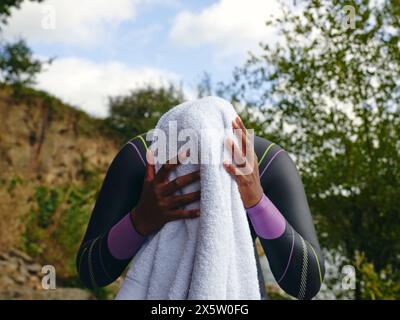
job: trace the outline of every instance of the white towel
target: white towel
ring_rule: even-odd
[[[226,171],[222,165],[223,158],[227,160],[227,152],[222,143],[228,134],[236,141],[232,133],[231,121],[238,115],[232,105],[223,99],[215,97],[207,97],[201,99],[184,103],[173,108],[161,117],[156,128],[163,130],[169,138],[169,125],[176,121],[178,133],[183,129],[192,129],[203,134],[202,141],[198,141],[199,155],[213,155],[216,164],[205,163],[195,164],[181,164],[170,176],[170,180],[193,171],[200,169],[200,182],[192,184],[183,188],[183,194],[201,189],[201,198],[199,202],[188,205],[187,209],[200,207],[201,213],[200,218],[175,220],[166,224],[156,233],[151,235],[134,257],[116,299],[254,299],[260,299],[260,293],[253,244],[246,215],[236,182]],[[173,153],[173,142],[165,147]],[[184,142],[177,141],[179,153]],[[167,159],[177,155],[167,153]],[[157,171],[161,165],[156,164]]]

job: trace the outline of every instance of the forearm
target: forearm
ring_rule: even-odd
[[[100,287],[110,284],[121,275],[139,248],[142,239],[135,231],[127,213],[135,207],[141,194],[144,172],[143,156],[145,149],[139,138],[135,138],[124,146],[118,153],[110,165],[96,201],[85,235],[76,258],[76,265],[79,276],[85,286],[91,288]]]
[[[285,230],[286,220],[280,212],[265,194],[263,194],[259,202],[255,205],[251,207],[246,209],[246,211],[249,217],[253,227],[259,237],[266,239],[273,239],[277,238],[281,236]]]
[[[138,233],[133,225],[130,212],[125,217],[118,222],[110,231],[108,235],[108,239],[107,243],[110,252],[114,258],[121,260],[131,259],[144,242],[146,238]]]
[[[138,234],[133,226],[130,218],[130,214],[127,214],[106,233],[88,241],[82,246],[78,254],[78,271],[81,279],[87,287],[92,288],[105,286],[111,283],[117,279],[139,249],[146,238]]]
[[[307,241],[288,223],[284,217],[267,196],[265,194],[257,205],[247,209],[247,213],[254,229],[260,240],[270,264],[271,270],[278,284],[288,293],[300,299],[307,299],[311,298],[318,292],[321,285],[323,275],[320,263],[323,262],[321,252]]]

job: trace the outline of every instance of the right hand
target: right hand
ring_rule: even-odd
[[[174,161],[166,161],[156,175],[152,152],[149,149],[147,157],[148,161],[146,167],[146,173],[141,197],[136,208],[132,210],[131,217],[132,222],[137,232],[142,235],[146,236],[161,228],[166,223],[173,220],[187,218],[195,218],[200,216],[200,209],[185,210],[177,208],[191,203],[200,199],[200,191],[189,193],[182,195],[174,195],[175,192],[183,187],[200,179],[200,171],[195,171],[170,181],[168,179],[169,174],[180,164],[179,158]]]

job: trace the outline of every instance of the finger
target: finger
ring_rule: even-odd
[[[238,117],[232,121],[232,125],[234,129],[234,133],[237,137],[237,138],[241,140],[241,147],[243,155],[246,155],[246,130],[243,130],[241,126],[239,126],[239,124]]]
[[[246,162],[246,165],[242,166],[236,166],[235,164],[231,164],[230,163],[231,167],[227,169],[230,169],[229,173],[233,174],[233,167],[234,169],[234,175],[238,178],[242,176],[246,176],[253,173],[254,169],[254,165],[252,163]]]
[[[200,179],[200,171],[195,171],[188,174],[179,177],[169,182],[164,186],[162,187],[161,192],[164,195],[168,195],[173,193],[187,185],[196,181]]]
[[[246,149],[248,145],[248,135],[247,130],[244,125],[240,118],[238,116],[236,121],[240,128],[242,133],[241,135],[242,147],[242,151],[245,157],[247,154],[247,153]]]
[[[245,165],[246,161],[244,160],[246,160],[243,156],[239,149],[236,145],[231,138],[228,137],[226,141],[227,141],[227,146],[231,154],[232,158],[232,162],[237,165]]]
[[[249,154],[245,153],[246,158],[247,158],[250,163],[253,163],[255,158],[257,158],[254,148],[254,141],[250,139],[249,134],[249,133],[240,117],[238,117],[239,126],[245,131],[245,139],[246,143],[245,144],[246,148],[250,151]],[[250,136],[253,136],[253,132],[252,134]]]
[[[248,132],[244,125],[239,116],[233,121],[233,126],[236,130],[234,131],[237,136],[240,135],[241,143],[242,151],[244,156],[247,156],[247,149],[251,151],[252,145],[249,138]]]
[[[250,140],[249,133],[240,117],[239,116],[235,119],[236,121],[236,125],[240,128],[242,133],[244,132],[245,133],[241,135],[242,141],[242,147],[243,153],[249,163],[253,163],[255,159],[257,159],[256,153],[255,153],[254,149],[254,145],[253,141]]]
[[[227,172],[234,176],[236,176],[236,172],[237,168],[232,164],[231,164],[226,161],[225,162],[224,160],[223,165]]]
[[[196,218],[200,216],[200,209],[193,209],[189,210],[177,210],[169,211],[167,216],[167,220],[170,221],[180,219]]]
[[[158,181],[165,181],[167,180],[170,173],[188,156],[188,153],[184,152],[184,153],[174,157],[170,159],[164,164],[162,166],[159,171],[158,170],[157,177]]]
[[[150,181],[152,181],[153,180],[155,176],[155,172],[154,159],[153,154],[151,150],[148,150],[146,154],[146,161],[147,159],[145,175],[145,180]]]
[[[182,195],[168,197],[167,201],[167,208],[171,209],[186,205],[191,203],[200,199],[200,190],[195,192],[189,193]]]
[[[240,117],[239,116],[235,119],[237,119],[237,122],[239,126],[242,130],[246,132],[247,135],[247,130],[244,125]]]

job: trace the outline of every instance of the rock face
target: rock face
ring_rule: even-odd
[[[0,254],[0,300],[11,299],[38,300],[46,300],[50,299],[61,300],[82,300],[95,299],[88,291],[76,288],[59,288],[46,290],[42,286],[42,266],[37,263],[35,263],[31,257],[22,251],[16,249],[12,249],[7,253]]]
[[[19,246],[26,223],[26,216],[32,207],[35,189],[36,185],[51,186],[66,185],[83,179],[86,169],[93,169],[104,173],[118,150],[119,146],[101,126],[99,120],[91,118],[83,112],[66,105],[54,98],[50,99],[39,95],[18,100],[12,99],[8,88],[0,88],[0,252],[7,252],[10,248]]]
[[[10,88],[0,85],[0,254],[10,255],[1,260],[0,270],[6,269],[0,275],[1,289],[22,285],[36,290],[40,283],[36,275],[41,272],[41,264],[52,264],[57,270],[57,277],[66,281],[76,276],[74,261],[79,244],[92,210],[101,179],[121,146],[116,140],[116,133],[109,130],[102,120],[95,119],[80,111],[43,92],[32,90],[17,97],[11,94]],[[29,262],[24,254],[14,255],[12,248],[22,248],[31,254],[40,265]]]
[[[53,264],[57,270],[57,279],[68,279],[76,274],[72,263],[79,244],[80,227],[84,225],[94,203],[92,199],[79,202],[84,203],[87,207],[72,208],[79,214],[84,211],[86,219],[78,215],[70,219],[66,212],[72,212],[69,200],[83,195],[76,192],[69,198],[65,187],[81,185],[91,179],[93,172],[100,176],[104,175],[113,158],[120,147],[112,133],[104,126],[102,121],[90,117],[83,112],[64,104],[59,100],[44,93],[33,90],[19,97],[12,96],[9,88],[2,86],[0,90],[0,299],[92,299],[88,291],[72,288],[59,288],[52,290],[42,289],[42,264]],[[57,210],[49,208],[54,202],[36,195],[39,188],[64,192],[57,203]],[[37,226],[37,222],[31,223],[32,229],[28,228],[30,221],[34,221],[39,217],[47,219],[48,224]],[[24,252],[14,249],[15,247],[24,248],[34,256],[35,260]],[[79,221],[74,224],[67,224],[70,220]],[[96,187],[89,191],[96,192]],[[50,220],[49,211],[52,215]]]

